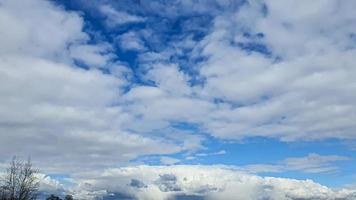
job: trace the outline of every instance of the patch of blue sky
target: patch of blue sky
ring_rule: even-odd
[[[130,161],[131,163],[136,164],[134,163],[139,164],[151,165],[154,166],[159,165],[161,164],[160,159],[160,157],[163,155],[148,155],[144,156],[140,156]]]
[[[321,174],[313,173],[304,173],[296,171],[287,171],[289,172],[277,173],[259,173],[259,175],[264,176],[269,176],[283,178],[287,178],[301,180],[311,180],[315,182],[319,183],[332,188],[338,188],[343,186],[347,186],[347,184],[354,182],[355,182],[356,178],[344,172],[325,173]]]
[[[71,181],[71,176],[69,174],[63,173],[51,173],[47,174],[48,178],[49,176],[50,178],[58,181],[66,187],[71,187],[75,186],[75,183]]]
[[[350,160],[342,160],[333,162],[327,167],[335,167],[335,171],[315,173],[307,172],[302,170],[290,169],[287,168],[279,172],[260,172],[259,175],[303,179],[311,179],[315,181],[331,187],[338,187],[354,181],[356,177],[349,176],[354,170],[356,163],[355,152],[349,150],[349,148],[342,140],[334,140],[307,142],[283,142],[274,139],[261,137],[252,137],[238,142],[234,141],[220,140],[206,135],[206,139],[203,143],[209,149],[203,149],[197,152],[192,153],[183,152],[175,154],[164,155],[179,160],[178,164],[201,165],[214,165],[219,164],[240,167],[263,164],[276,166],[282,163],[283,160],[290,158],[301,158],[313,153],[323,156],[336,155],[350,158]],[[151,165],[161,165],[160,159],[162,155],[152,155],[148,156],[143,156],[132,161]],[[184,124],[180,125],[184,127],[189,127],[190,125]]]
[[[251,42],[244,43],[240,42],[234,44],[243,50],[247,52],[257,52],[263,54],[267,56],[270,56],[272,54],[270,50],[264,45],[259,43]]]
[[[187,130],[195,132],[198,132],[199,130],[199,125],[197,124],[185,122],[171,122],[171,127],[176,128],[182,130]]]
[[[288,169],[288,166],[279,172],[257,172],[257,175],[290,178],[303,180],[310,179],[319,183],[332,187],[339,187],[355,181],[356,177],[350,176],[354,171],[354,167],[356,163],[354,152],[350,152],[344,141],[334,140],[310,142],[281,142],[277,140],[259,137],[250,138],[239,142],[233,141],[224,141],[208,136],[203,145],[210,147],[207,149],[203,149],[197,152],[192,153],[184,152],[174,154],[164,155],[165,156],[179,160],[176,164],[199,165],[214,165],[219,164],[223,165],[234,166],[238,168],[250,165],[259,165],[259,164],[276,166],[281,164],[283,160],[290,158],[301,158],[313,153],[323,156],[334,155],[342,156],[350,158],[350,160],[342,160],[333,162],[325,166],[334,168],[336,169],[329,172],[312,173],[307,171],[292,169]],[[142,156],[131,161],[132,163],[152,165],[161,165],[161,160],[162,155],[149,155]]]
[[[226,150],[226,154],[221,156],[213,160],[206,159],[201,161],[205,164],[212,164],[215,162],[233,165],[262,164],[261,163],[269,164],[274,163],[289,157],[303,157],[311,153],[316,153],[322,155],[340,155],[350,157],[354,157],[355,152],[349,151],[349,148],[345,145],[344,141],[336,140],[305,142],[297,141],[299,142],[283,142],[275,139],[262,137],[251,137],[238,142],[225,140],[220,140],[210,137],[204,143],[205,146],[209,146],[209,151],[214,152],[222,150]]]

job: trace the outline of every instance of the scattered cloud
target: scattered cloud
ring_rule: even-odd
[[[119,11],[109,5],[102,5],[100,8],[101,13],[105,15],[106,17],[106,24],[110,27],[114,27],[120,25],[131,23],[137,23],[144,22],[146,18],[130,14],[124,11]]]
[[[146,50],[146,48],[144,42],[140,37],[138,33],[132,32],[128,32],[121,35],[117,38],[117,40],[121,48],[122,49],[127,50],[142,51]]]
[[[195,154],[195,156],[202,157],[211,156],[218,155],[222,155],[226,154],[226,151],[224,150],[220,150],[220,151],[209,153],[199,153]]]
[[[355,17],[348,8],[353,7],[351,0],[339,6],[334,6],[336,1],[330,1],[312,5],[304,12],[307,3],[302,1],[281,1],[275,2],[267,1],[263,3],[250,2],[243,4],[239,9],[216,15],[213,20],[213,26],[203,39],[195,43],[192,53],[204,58],[201,62],[194,64],[199,66],[196,75],[192,75],[189,70],[195,67],[192,63],[187,70],[169,63],[171,56],[164,61],[149,64],[148,71],[142,75],[142,79],[154,82],[156,87],[166,92],[167,100],[164,104],[169,112],[173,108],[175,115],[154,119],[155,124],[161,124],[166,121],[176,121],[182,110],[186,113],[198,110],[197,117],[184,118],[184,121],[197,124],[204,130],[213,136],[224,139],[240,139],[257,136],[275,138],[284,141],[317,140],[330,138],[345,139],[355,139],[354,130],[355,113],[354,78],[353,60],[356,45],[350,42],[350,33],[354,32],[351,19]],[[202,111],[200,106],[193,110],[188,107],[172,106],[181,98],[185,99],[186,104],[205,105]],[[287,18],[279,17],[285,15],[282,5],[292,5],[299,8],[290,13]],[[203,80],[201,85],[191,84],[197,77],[198,76]],[[140,116],[145,115],[146,110],[131,110]],[[330,24],[326,19],[331,15],[336,16]],[[153,59],[162,59],[160,54],[154,54]],[[181,52],[184,48],[175,47],[174,52]],[[157,97],[155,101],[162,101],[162,97]],[[341,27],[335,29],[336,25]]]
[[[183,148],[173,140],[167,140],[163,138],[154,138],[129,131],[123,125],[130,121],[132,116],[125,112],[122,107],[116,106],[128,82],[123,76],[102,73],[94,66],[114,65],[107,56],[111,49],[106,45],[99,45],[85,44],[89,37],[87,33],[83,31],[83,20],[78,14],[65,11],[49,2],[32,0],[24,3],[17,1],[5,1],[1,2],[0,22],[4,25],[0,33],[4,42],[0,49],[0,94],[1,98],[0,103],[0,154],[3,159],[10,158],[12,154],[23,156],[31,155],[38,166],[46,172],[64,172],[105,167],[127,162],[142,154],[166,154],[179,152]],[[77,67],[73,61],[73,57],[91,66],[88,70]],[[15,31],[12,27],[23,27],[24,30]]]
[[[212,113],[212,119],[207,119],[206,126],[214,136],[225,138],[240,138],[254,136],[273,137],[286,141],[323,139],[328,138],[355,138],[354,111],[356,107],[353,100],[356,96],[350,95],[354,89],[354,83],[353,76],[354,72],[352,59],[355,54],[355,44],[350,44],[349,33],[355,32],[353,22],[347,20],[356,17],[348,10],[354,3],[350,1],[344,2],[343,5],[335,6],[337,1],[316,2],[310,5],[305,1],[294,1],[266,1],[262,3],[250,2],[245,4],[236,12],[232,14],[217,16],[214,21],[214,26],[211,33],[205,37],[201,43],[203,53],[208,59],[202,65],[200,72],[205,78],[206,82],[201,94],[211,99],[220,99],[228,105]],[[285,5],[295,8],[292,12],[286,13]],[[337,16],[331,21],[326,20],[330,15]]]
[[[110,49],[110,45],[106,44],[101,44],[97,45],[80,45],[72,46],[70,49],[70,53],[71,57],[77,60],[82,62],[88,66],[93,67],[106,67],[104,66],[111,62],[110,61],[114,56]]]

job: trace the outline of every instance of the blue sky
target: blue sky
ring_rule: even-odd
[[[73,188],[88,191],[87,195],[74,193],[83,199],[112,194],[133,196],[137,199],[168,199],[173,195],[195,195],[206,198],[226,198],[229,194],[229,188],[214,182],[211,187],[224,192],[218,193],[209,187],[205,193],[191,185],[179,185],[180,191],[166,191],[169,183],[185,179],[180,172],[186,170],[202,170],[206,177],[213,178],[219,173],[237,180],[248,173],[247,184],[263,190],[263,197],[280,198],[320,198],[353,194],[356,180],[355,142],[356,136],[356,90],[354,58],[356,54],[356,16],[352,9],[356,6],[353,1],[271,1],[216,0],[198,1],[176,0],[170,1],[152,0],[92,1],[32,0],[27,2],[4,0],[0,2],[0,41],[0,95],[4,97],[0,102],[0,163],[6,163],[13,154],[32,157],[35,164],[43,169],[45,190],[63,191]],[[262,184],[277,188],[282,186],[267,177],[276,177],[291,184],[298,180],[291,188],[306,185],[302,180],[310,179],[317,192],[319,184],[332,188],[348,188],[350,193],[330,190],[304,196],[292,192],[287,194],[265,193]],[[130,180],[146,187],[127,189]],[[117,181],[118,188],[103,187],[113,181]],[[133,171],[129,179],[124,170]],[[174,174],[175,178],[162,175],[163,173]],[[259,183],[254,182],[254,176],[261,178]],[[257,199],[262,197],[248,196],[243,198]],[[144,177],[145,169],[150,176]],[[151,192],[154,187],[159,193]],[[93,187],[83,187],[87,183]],[[148,192],[156,196],[148,197]]]

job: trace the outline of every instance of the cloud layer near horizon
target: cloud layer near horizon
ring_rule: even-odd
[[[91,199],[95,197],[101,197],[111,199],[119,198],[128,199],[163,200],[172,199],[182,199],[211,200],[215,199],[238,200],[244,200],[249,199],[254,200],[269,199],[292,200],[303,199],[307,200],[318,199],[322,200],[333,199],[345,199],[349,200],[356,199],[356,191],[345,189],[337,189],[333,190],[309,180],[299,180],[284,178],[262,177],[248,174],[226,166],[204,166],[194,165],[160,166],[146,166],[144,165],[140,166],[108,169],[103,172],[95,172],[79,174],[75,177],[77,186],[70,191],[80,199]],[[59,188],[56,183],[53,188]]]

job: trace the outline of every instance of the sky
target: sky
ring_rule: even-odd
[[[136,199],[151,200],[268,199],[356,199],[356,11],[356,0],[176,0],[0,0],[0,171],[4,170],[12,156],[29,157],[40,172],[42,194],[71,194],[78,199]]]

